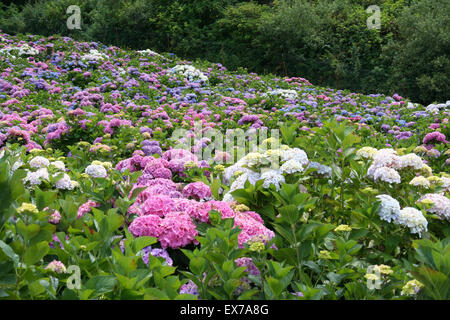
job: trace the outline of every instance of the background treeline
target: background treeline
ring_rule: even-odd
[[[222,63],[230,69],[244,67],[253,72],[305,77],[314,84],[368,93],[400,94],[420,103],[443,102],[449,99],[450,47],[450,0],[283,0],[276,1],[206,0],[35,0],[31,1],[2,1],[0,12],[0,29],[7,33],[60,34],[79,39],[92,40],[124,47],[140,49],[150,48],[162,52],[172,52],[189,59],[199,58]],[[66,12],[67,7],[76,4],[81,8],[82,20],[82,30],[68,30],[66,24],[68,16]],[[378,5],[381,9],[381,30],[367,29],[366,20],[372,14],[365,11],[369,5]]]

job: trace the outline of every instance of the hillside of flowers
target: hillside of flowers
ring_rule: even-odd
[[[231,73],[219,63],[185,61],[172,54],[155,53],[151,50],[131,51],[94,42],[77,42],[68,37],[12,36],[2,33],[0,43],[0,299],[255,299],[402,299],[450,299],[450,101],[423,106],[400,96],[367,95],[319,87],[300,77],[279,78],[240,71]],[[252,132],[259,136],[257,147],[238,147],[250,145]],[[250,133],[239,141],[230,133]]]

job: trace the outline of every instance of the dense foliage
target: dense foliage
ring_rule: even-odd
[[[254,72],[306,77],[314,84],[368,93],[379,92],[390,94],[397,92],[419,103],[429,103],[447,100],[449,89],[449,79],[450,25],[447,13],[450,9],[450,0],[315,0],[244,1],[240,0],[213,1],[209,0],[81,0],[76,3],[81,8],[82,30],[68,30],[66,9],[75,3],[69,0],[35,0],[23,6],[24,1],[14,5],[4,5],[0,13],[0,29],[9,33],[56,34],[67,35],[77,39],[96,41],[137,49],[151,48],[163,52],[173,52],[185,58],[200,58],[222,63],[232,70],[245,67]],[[371,5],[378,5],[381,10],[381,29],[368,29],[366,21],[372,15],[365,10]]]
[[[222,65],[199,61],[193,63],[149,50],[131,51],[94,42],[78,42],[68,37],[12,36],[0,33],[0,299],[450,299],[450,195],[449,103],[424,107],[399,96],[367,95],[314,86],[304,78],[263,76],[247,72],[231,73]],[[246,141],[257,131],[259,144],[251,150]],[[248,139],[235,140],[231,130],[249,133]]]

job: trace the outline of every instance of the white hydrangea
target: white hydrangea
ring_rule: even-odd
[[[34,172],[30,171],[27,172],[27,175],[23,180],[24,183],[28,183],[31,185],[40,185],[42,182],[42,180],[49,180],[49,174],[47,168],[41,168]]]
[[[242,158],[245,165],[246,165],[249,167],[253,167],[255,166],[268,164],[268,157],[266,154],[262,154],[257,152],[253,152],[248,154]]]
[[[398,224],[410,228],[412,234],[418,234],[421,238],[422,232],[426,232],[428,223],[426,219],[420,211],[411,207],[407,207],[399,211],[400,213],[396,222]]]
[[[59,170],[64,171],[65,169],[65,164],[61,161],[57,160],[59,161],[54,161],[50,163],[52,165]]]
[[[331,177],[332,175],[332,168],[328,166],[320,164],[320,163],[312,161],[308,164],[307,169],[312,168],[316,169],[317,171],[314,173],[327,177]]]
[[[372,159],[377,153],[379,151],[375,148],[371,147],[364,147],[360,149],[356,152],[356,155],[360,157]]]
[[[248,171],[242,174],[236,178],[233,182],[230,187],[230,192],[235,190],[244,188],[245,183],[247,180],[253,185],[255,185],[256,181],[258,181],[261,177],[259,173],[249,170]]]
[[[242,168],[246,170],[246,171],[237,177],[233,182],[230,187],[230,191],[226,193],[223,198],[223,201],[228,202],[234,201],[234,197],[230,193],[238,189],[243,189],[247,180],[253,185],[259,180],[260,180],[261,176],[259,173],[252,171],[246,168]]]
[[[382,194],[375,197],[381,201],[381,205],[378,213],[381,219],[386,221],[389,222],[393,221],[395,222],[397,220],[400,213],[401,208],[399,202],[395,199],[388,195]]]
[[[380,167],[375,170],[373,174],[374,181],[378,181],[379,180],[390,183],[397,183],[397,184],[401,182],[401,178],[398,172],[394,169],[387,167]]]
[[[301,163],[293,159],[286,161],[280,168],[281,173],[285,173],[290,174],[300,172],[302,172],[304,169]]]
[[[48,167],[50,163],[50,161],[44,157],[40,156],[37,156],[35,157],[29,161],[29,164],[31,168],[39,168]]]
[[[196,81],[194,80],[207,81],[208,79],[209,78],[205,75],[198,69],[191,65],[178,65],[171,69],[173,73],[177,73],[182,75],[191,82]]]
[[[161,55],[149,49],[144,49],[146,50],[142,50],[136,51],[139,53],[144,55],[157,56],[162,57]]]
[[[400,167],[402,168],[411,167],[416,170],[422,169],[424,164],[422,158],[417,155],[413,153],[409,153],[409,154],[401,156],[400,159]]]
[[[97,178],[104,178],[107,176],[107,172],[105,168],[102,165],[92,164],[85,168],[85,173],[92,177]]]
[[[233,202],[235,200],[233,196],[232,196],[230,192],[227,192],[224,196],[222,200],[222,201],[227,202]]]
[[[261,179],[265,180],[264,181],[263,186],[265,188],[269,188],[272,183],[275,187],[278,191],[280,187],[280,184],[285,182],[285,179],[281,172],[277,170],[267,170],[261,174]]]
[[[74,182],[71,179],[68,175],[64,173],[64,177],[55,182],[55,186],[57,189],[66,190],[73,190],[75,186]]]
[[[276,158],[280,159],[284,151],[280,149],[268,149],[265,153],[266,157],[272,159],[276,159]]]
[[[309,161],[308,158],[307,154],[302,149],[296,148],[291,148],[283,152],[281,159],[283,161],[295,160],[299,162],[303,166],[307,165]]]
[[[443,195],[439,194],[435,194],[429,193],[430,194],[426,194],[419,199],[419,203],[423,200],[430,200],[434,203],[432,207],[428,209],[428,212],[437,214],[439,216],[443,219],[450,220],[450,199],[449,199]]]
[[[298,98],[298,92],[294,90],[284,89],[279,89],[269,92],[270,95],[279,95],[286,99],[294,100]]]
[[[95,49],[91,49],[89,53],[82,56],[81,59],[81,60],[86,61],[100,61],[106,59],[108,59],[108,57],[106,54],[102,53]]]
[[[368,176],[372,176],[376,170],[377,169],[383,167],[388,167],[396,169],[400,169],[401,167],[400,162],[401,164],[400,158],[397,154],[395,150],[391,149],[380,149],[373,157],[373,162],[371,166],[369,167],[368,172]]]
[[[240,171],[245,173],[246,172],[251,171],[250,169],[243,167],[242,168],[243,162],[244,161],[239,162],[239,161],[233,165],[226,168],[224,172],[223,177],[224,183],[228,185],[233,177],[235,173]]]
[[[450,192],[450,178],[446,177],[441,177],[442,182],[442,186],[441,186],[444,190],[448,192],[449,190]]]
[[[427,189],[430,188],[430,181],[424,177],[422,176],[417,176],[412,179],[409,184],[412,185],[425,188]]]
[[[27,44],[23,44],[23,45],[19,47],[17,46],[12,46],[4,48],[0,50],[0,53],[5,54],[10,56],[14,56],[15,55],[11,54],[11,51],[16,52],[16,50],[19,56],[28,55],[34,55],[32,56],[39,54],[39,50],[36,49],[32,47]]]
[[[445,103],[437,104],[431,104],[426,107],[426,111],[430,113],[435,114],[439,113],[441,110],[445,110],[445,109],[450,107],[450,102],[448,101],[444,104]]]

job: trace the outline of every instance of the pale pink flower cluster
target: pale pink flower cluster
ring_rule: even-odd
[[[77,215],[77,219],[78,219],[84,216],[86,213],[90,212],[93,207],[99,207],[100,205],[101,204],[91,200],[88,200],[87,202],[83,204],[79,207]]]
[[[51,214],[49,218],[48,222],[54,224],[58,224],[60,222],[61,216],[60,212],[59,211],[54,209],[50,209],[49,207],[45,207],[42,211],[51,212]]]
[[[435,213],[443,219],[450,220],[450,199],[449,199],[443,195],[439,194],[428,193],[423,196],[419,199],[419,202],[426,199],[433,201],[433,206],[427,210],[431,213]]]
[[[60,261],[56,260],[54,260],[50,262],[45,269],[53,271],[57,273],[64,273],[66,272],[66,268],[64,264]]]
[[[275,236],[274,232],[268,229],[264,226],[263,221],[260,216],[256,213],[251,211],[245,212],[235,212],[235,227],[237,226],[241,228],[242,230],[238,237],[239,245],[242,249],[244,243],[251,241],[257,241],[266,242]]]

